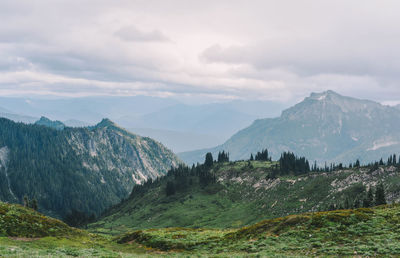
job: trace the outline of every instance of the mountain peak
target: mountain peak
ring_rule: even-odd
[[[324,100],[328,98],[337,97],[343,97],[343,96],[331,90],[329,90],[319,93],[311,93],[311,94],[309,98],[317,100]]]
[[[40,125],[56,129],[57,130],[63,130],[65,128],[65,124],[59,121],[53,121],[48,118],[44,116],[43,115],[40,119],[35,122],[36,125]]]
[[[103,118],[101,122],[100,122],[94,127],[99,128],[104,128],[112,126],[114,126],[115,128],[116,124],[114,122],[107,118]]]

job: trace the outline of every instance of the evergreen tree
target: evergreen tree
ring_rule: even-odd
[[[370,187],[365,198],[363,202],[363,207],[366,208],[370,207],[374,204],[374,200],[372,187]]]
[[[175,194],[175,186],[173,182],[172,181],[168,181],[166,187],[166,196],[169,196]]]
[[[204,165],[208,168],[212,167],[212,166],[214,162],[213,158],[212,153],[208,152],[205,157],[205,160]]]
[[[225,151],[221,151],[223,152],[219,152],[218,155],[218,160],[219,164],[221,162],[229,162],[229,153],[225,153]]]
[[[384,188],[383,183],[381,183],[377,186],[375,194],[375,204],[378,205],[386,204],[386,201]]]
[[[251,154],[250,159],[250,161],[253,161],[254,159],[253,154]]]
[[[261,152],[257,152],[256,157],[255,155],[255,160],[262,161],[269,161],[271,160],[269,156],[268,151],[267,149],[263,149]]]

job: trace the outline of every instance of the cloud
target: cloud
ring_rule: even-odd
[[[119,37],[124,40],[129,41],[150,42],[162,42],[169,41],[168,37],[164,35],[161,31],[157,30],[154,30],[150,32],[146,32],[138,30],[136,27],[131,25],[132,26],[128,26],[120,28],[119,30],[115,32],[115,35]]]
[[[55,2],[50,0],[22,1],[2,0],[0,6],[0,94],[49,94],[63,96],[138,94],[213,100],[224,99],[262,99],[293,103],[314,91],[335,90],[343,94],[393,103],[400,100],[399,78],[400,62],[400,19],[396,11],[400,8],[400,2],[388,0],[379,1],[346,0],[328,1],[313,0],[295,1],[254,0],[250,3],[244,0],[230,1],[178,1],[92,0],[73,1],[61,0]]]

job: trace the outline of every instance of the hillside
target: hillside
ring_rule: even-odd
[[[400,200],[400,193],[397,188],[400,181],[400,167],[394,166],[366,167],[337,170],[330,172],[318,172],[297,176],[292,175],[280,176],[272,176],[277,162],[249,161],[239,161],[241,162],[217,163],[212,166],[210,174],[215,180],[204,183],[204,173],[194,168],[195,174],[190,171],[189,176],[183,177],[187,171],[172,173],[151,184],[135,188],[129,198],[105,213],[96,223],[90,225],[91,230],[96,232],[111,233],[125,232],[134,229],[171,227],[210,228],[229,228],[252,224],[264,219],[274,218],[287,215],[328,209],[332,205],[339,207],[352,206],[356,203],[360,204],[367,194],[367,188],[374,188],[378,183],[383,182],[387,195],[387,201],[392,202]],[[172,194],[167,194],[168,183],[173,181],[176,191]]]
[[[33,238],[51,236],[60,236],[77,235],[81,233],[80,230],[72,228],[60,221],[52,218],[46,217],[39,213],[29,208],[26,208],[19,205],[11,204],[0,202],[0,237],[4,236],[15,237],[24,237]]]
[[[125,257],[136,257],[147,252],[144,248],[131,244],[129,246],[117,244],[116,242],[102,236],[89,233],[87,231],[73,228],[58,220],[48,217],[29,208],[22,207],[21,205],[9,204],[0,202],[0,257],[74,257],[78,256],[83,257],[115,257],[123,252]]]
[[[362,208],[351,210],[340,210],[299,214],[261,221],[248,227],[220,229],[208,229],[200,228],[196,229],[178,228],[149,229],[129,232],[122,235],[110,237],[72,228],[60,221],[47,217],[30,209],[17,205],[4,204],[0,202],[0,257],[39,257],[43,256],[68,257],[137,257],[160,256],[164,257],[189,256],[245,257],[252,256],[339,256],[398,256],[400,252],[400,246],[398,240],[400,236],[399,219],[400,205],[388,205],[371,208]]]
[[[228,257],[248,257],[252,255],[265,257],[334,256],[398,256],[400,252],[400,246],[398,240],[400,232],[398,215],[400,211],[400,206],[383,206],[372,209],[364,208],[353,210],[342,210],[301,214],[262,221],[256,224],[238,229],[219,230],[211,229],[195,229],[173,228],[137,231],[127,234],[119,238],[119,243],[138,243],[148,248],[155,248],[172,253],[177,252],[189,255]]]
[[[207,152],[217,153],[223,150],[228,151],[233,160],[248,159],[250,154],[267,147],[275,159],[284,151],[291,151],[301,156],[305,156],[312,161],[316,160],[321,164],[325,162],[347,163],[359,159],[362,163],[388,156],[398,150],[400,146],[400,134],[398,130],[400,123],[400,113],[397,108],[382,105],[373,101],[363,100],[342,96],[332,91],[320,93],[313,93],[302,102],[284,111],[280,117],[256,120],[252,125],[238,132],[223,144],[211,149],[182,153],[178,154],[188,165],[201,161]]]
[[[149,138],[137,136],[119,127],[107,118],[95,126],[83,128],[51,128],[46,125],[28,125],[20,123],[16,123],[6,119],[0,119],[0,200],[4,201],[22,203],[22,199],[26,195],[31,199],[36,198],[38,202],[40,211],[55,217],[62,218],[73,210],[89,213],[99,214],[106,208],[127,197],[135,184],[141,183],[150,178],[154,179],[166,173],[169,168],[178,164],[179,160],[174,154],[159,143]]]

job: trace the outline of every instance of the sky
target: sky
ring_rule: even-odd
[[[0,0],[0,96],[61,96],[74,97],[100,95],[143,95],[182,99],[191,102],[215,102],[237,99],[278,101],[284,103],[294,103],[313,92],[320,92],[330,89],[345,95],[374,100],[387,104],[400,103],[400,15],[400,1],[376,0],[279,0],[274,1],[204,0],[200,1],[188,0],[106,0]]]

